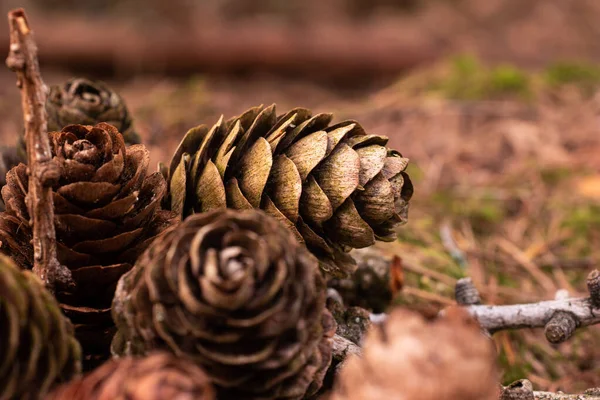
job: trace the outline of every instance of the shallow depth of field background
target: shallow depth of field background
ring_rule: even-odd
[[[145,143],[151,148],[154,163],[167,161],[184,132],[195,125],[214,123],[220,114],[231,117],[254,105],[276,103],[280,112],[295,106],[308,106],[316,112],[334,112],[337,119],[358,119],[369,132],[390,136],[391,145],[413,161],[409,169],[415,188],[408,225],[399,230],[399,242],[378,247],[401,256],[406,275],[404,289],[398,293],[396,302],[430,313],[451,303],[455,279],[471,275],[487,304],[513,303],[552,299],[558,289],[567,289],[573,296],[585,294],[585,277],[600,261],[600,24],[600,3],[596,0],[219,0],[187,0],[0,0],[2,16],[12,7],[25,6],[38,41],[41,65],[46,83],[55,84],[77,75],[103,79],[119,90],[127,102]],[[538,389],[574,391],[597,385],[600,371],[600,327],[579,330],[575,338],[557,347],[545,342],[542,331],[504,332],[494,335],[506,383],[527,376]],[[11,72],[0,67],[0,144],[12,144],[21,130],[20,98]],[[4,16],[0,21],[0,55],[8,55],[8,32]]]

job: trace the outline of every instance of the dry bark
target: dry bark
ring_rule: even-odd
[[[56,285],[72,285],[72,278],[69,270],[58,263],[56,255],[56,240],[54,222],[54,211],[51,185],[59,179],[60,173],[59,168],[53,163],[47,131],[47,117],[45,107],[47,91],[41,76],[37,56],[37,47],[23,9],[16,9],[8,13],[10,37],[10,50],[5,64],[17,74],[17,86],[21,91],[22,104],[29,171],[29,193],[27,199],[27,204],[31,218],[30,223],[33,228],[33,242],[34,256],[33,271],[44,283],[52,291]]]
[[[492,333],[502,330],[512,329],[545,327],[545,334],[548,341],[552,343],[560,343],[570,338],[576,329],[583,327],[600,323],[600,274],[597,269],[588,275],[587,284],[590,296],[583,298],[570,298],[560,295],[554,300],[543,301],[534,303],[509,305],[488,305],[470,304],[461,298],[457,297],[458,303],[464,306],[470,314],[477,319],[482,328]],[[476,290],[470,281],[461,280],[456,284],[462,288],[457,293],[467,290],[463,287],[471,285],[468,291]]]

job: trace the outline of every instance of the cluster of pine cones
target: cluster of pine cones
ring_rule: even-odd
[[[161,165],[158,172],[149,172],[149,153],[134,130],[129,113],[121,97],[104,84],[76,78],[52,89],[47,102],[52,160],[59,166],[60,177],[52,188],[58,261],[70,271],[72,283],[48,292],[30,270],[33,264],[32,233],[28,203],[28,177],[23,139],[3,152],[6,182],[1,191],[5,208],[0,215],[0,320],[0,399],[305,399],[320,395],[330,384],[334,371],[332,359],[336,321],[326,306],[327,280],[351,275],[357,266],[349,250],[373,245],[376,240],[394,241],[396,226],[405,222],[413,185],[405,171],[409,160],[387,146],[387,137],[367,134],[357,121],[332,122],[332,114],[314,114],[302,107],[278,114],[275,107],[255,107],[234,118],[193,128],[185,134],[169,165]],[[345,389],[354,379],[346,377],[336,399],[365,399]],[[373,346],[389,339],[373,337]]]

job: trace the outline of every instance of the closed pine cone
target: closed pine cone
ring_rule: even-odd
[[[48,131],[59,131],[66,126],[74,124],[93,125],[104,122],[114,126],[122,135],[127,144],[140,144],[140,138],[133,128],[132,118],[124,101],[120,95],[103,82],[80,78],[73,78],[60,85],[52,86],[46,103],[46,109],[48,117]]]
[[[22,271],[7,257],[0,254],[0,400],[14,399],[31,400],[41,398],[55,383],[67,380],[81,371],[81,349],[73,334],[73,328],[69,321],[61,314],[59,306],[51,294],[46,291],[42,282],[29,271]]]
[[[159,173],[147,174],[149,158],[148,150],[142,145],[125,146],[122,135],[111,125],[101,123],[95,126],[71,125],[58,132],[49,133],[53,156],[61,171],[60,179],[53,189],[58,262],[70,268],[76,287],[57,288],[56,295],[64,312],[75,323],[76,335],[83,345],[85,357],[106,357],[114,328],[110,314],[111,302],[118,279],[131,268],[137,257],[148,245],[155,235],[174,221],[172,213],[160,210],[160,203],[166,191],[166,183]],[[20,164],[7,174],[7,184],[1,191],[7,209],[0,217],[0,250],[11,257],[23,268],[31,268],[33,261],[29,215],[25,198],[28,186],[27,166]]]
[[[256,107],[226,122],[222,118],[211,128],[203,124],[190,130],[183,139],[172,160],[168,172],[170,200],[167,205],[182,216],[227,207],[237,209],[260,208],[283,223],[320,259],[322,269],[332,276],[346,276],[356,268],[354,260],[346,252],[351,249],[371,246],[376,240],[393,241],[396,237],[394,228],[407,220],[408,203],[413,191],[411,182],[405,171],[408,161],[397,152],[386,147],[387,137],[367,134],[356,121],[344,121],[331,126],[332,114],[318,114],[313,116],[308,109],[298,108],[277,116],[274,105],[269,107]]]
[[[114,318],[119,328],[112,349],[117,353],[128,352],[143,353],[153,349],[167,349],[179,356],[189,357],[201,366],[217,387],[221,399],[301,399],[319,390],[330,362],[335,322],[325,307],[325,290],[316,259],[301,245],[285,227],[261,211],[216,210],[208,213],[190,216],[183,223],[160,236],[140,258],[133,270],[121,278],[113,306]]]

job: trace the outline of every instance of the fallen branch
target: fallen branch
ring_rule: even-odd
[[[480,298],[471,280],[467,278],[459,280],[456,287],[456,298],[458,304],[465,306],[466,310],[477,319],[482,328],[492,333],[502,330],[510,329],[531,328],[545,327],[545,334],[548,341],[552,343],[559,343],[569,339],[577,328],[600,323],[600,274],[597,269],[589,274],[587,281],[590,296],[585,298],[559,298],[552,300],[527,304],[505,305],[482,305],[478,304]]]
[[[511,384],[503,388],[500,396],[500,400],[600,400],[600,389],[589,389],[581,394],[567,394],[559,392],[557,393],[537,391],[534,391],[531,382],[525,379],[522,379]]]
[[[40,51],[40,59],[46,65],[87,73],[106,74],[126,74],[155,73],[179,75],[203,72],[223,74],[244,71],[270,72],[286,76],[290,74],[344,81],[358,77],[391,77],[436,58],[441,54],[435,43],[425,39],[421,43],[398,34],[392,37],[376,25],[371,26],[337,23],[323,27],[310,25],[303,29],[284,24],[236,23],[233,30],[231,24],[207,20],[200,28],[155,24],[147,30],[130,20],[126,21],[98,16],[90,19],[41,14],[36,16],[41,22],[36,29]],[[8,45],[0,38],[0,51]]]
[[[58,181],[60,174],[58,167],[52,162],[52,156],[47,131],[47,117],[45,107],[47,89],[42,81],[37,58],[37,48],[23,8],[9,12],[8,16],[10,35],[10,50],[5,64],[17,74],[17,86],[21,92],[22,104],[29,171],[27,202],[33,234],[33,244],[34,256],[33,271],[46,285],[52,291],[58,282],[64,285],[72,283],[70,271],[58,263],[56,255],[56,242],[54,222],[54,211],[52,195],[52,184]]]

